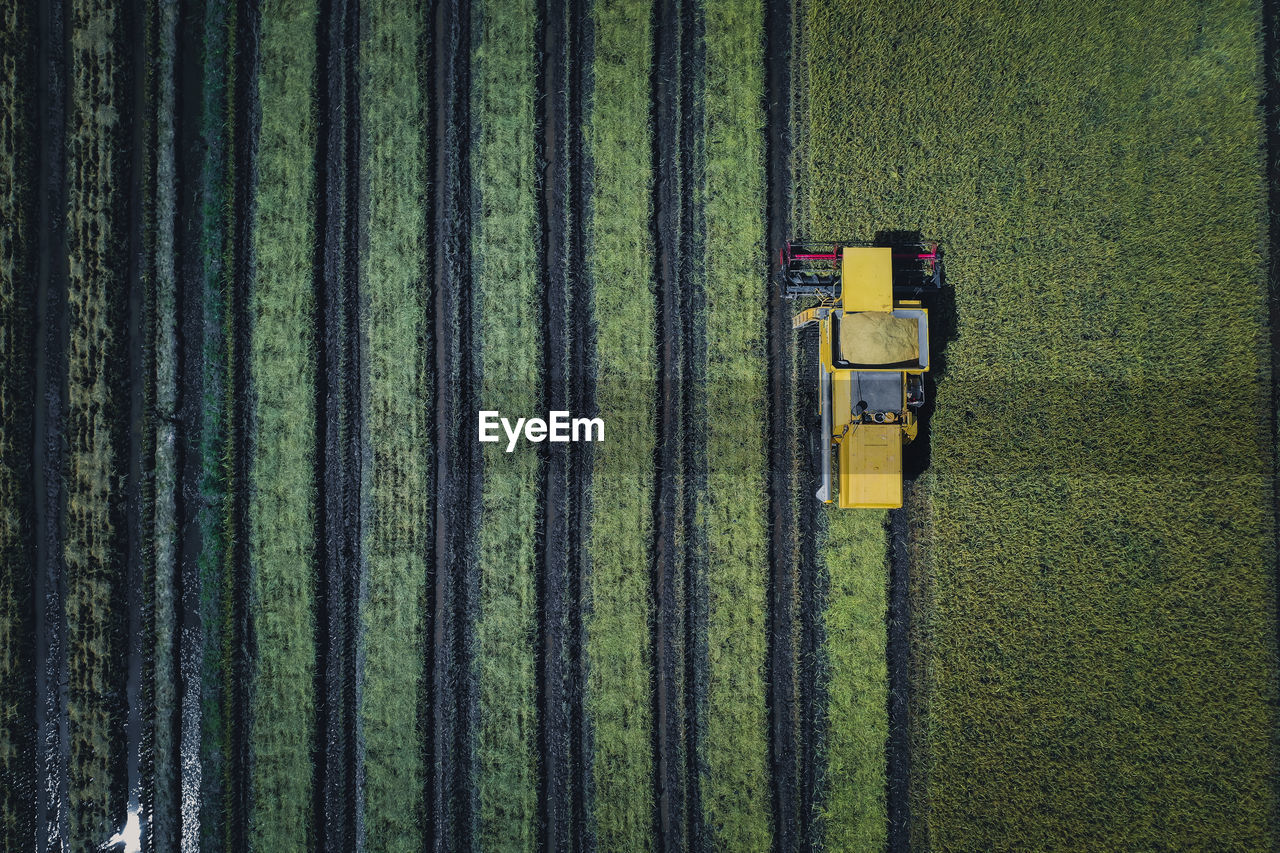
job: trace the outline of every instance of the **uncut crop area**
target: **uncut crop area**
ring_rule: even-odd
[[[918,484],[919,575],[912,616],[917,655],[911,845],[937,849],[1265,849],[1274,843],[1275,621],[1264,208],[1262,19],[1253,4],[1109,6],[1004,4],[999,10],[945,3],[858,6],[810,1],[805,7],[808,228],[871,239],[877,229],[917,230],[945,244],[955,334],[940,354],[930,473]]]
[[[1247,2],[1111,6],[747,0],[54,0],[0,11],[0,796],[0,850],[589,851],[1269,850],[1277,846],[1274,446],[1269,320],[1266,17]],[[932,407],[900,511],[837,510],[814,501],[816,339],[795,332],[771,266],[789,236],[871,241],[890,231],[941,241],[948,284],[931,302]],[[526,420],[553,410],[603,423],[602,441],[480,440],[481,413]]]

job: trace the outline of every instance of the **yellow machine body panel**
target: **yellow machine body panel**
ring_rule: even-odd
[[[923,375],[930,370],[929,313],[920,299],[894,299],[892,247],[836,246],[833,255],[793,253],[789,243],[784,260],[789,285],[800,289],[825,281],[821,268],[801,269],[793,278],[791,264],[798,260],[820,265],[838,257],[839,288],[812,291],[821,301],[793,316],[793,329],[817,325],[819,361],[819,412],[828,452],[823,458],[818,500],[845,508],[895,508],[903,506],[903,447],[917,437],[919,427],[916,410],[923,402]],[[935,251],[915,257],[932,262],[939,258]],[[934,286],[939,286],[938,269],[931,266]]]
[[[845,247],[842,252],[841,277],[841,303],[845,312],[889,312],[893,310],[892,249],[887,247]]]
[[[843,508],[901,508],[903,501],[903,430],[901,425],[859,424],[851,427],[839,442],[838,457],[839,474],[838,493],[838,507]]]
[[[903,505],[903,447],[918,435],[916,413],[906,405],[907,379],[929,371],[928,312],[918,300],[893,300],[890,249],[844,247],[841,298],[833,304],[811,308],[794,316],[795,329],[816,322],[819,334],[820,369],[825,377],[819,404],[837,467],[833,490],[825,486],[819,496],[841,508],[896,508]],[[896,364],[861,363],[851,367],[837,357],[861,357],[883,345]],[[882,334],[884,340],[871,347],[862,339],[855,348],[848,334],[851,325],[856,335]],[[883,424],[872,421],[873,415],[884,419]],[[908,339],[915,334],[914,347]]]

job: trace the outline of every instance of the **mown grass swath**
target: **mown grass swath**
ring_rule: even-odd
[[[928,812],[918,816],[917,839],[952,848],[1262,849],[1270,846],[1274,825],[1275,665],[1269,386],[1262,248],[1264,235],[1259,14],[1254,4],[1011,4],[989,10],[951,2],[861,6],[812,1],[805,30],[811,106],[808,174],[815,220],[825,233],[870,237],[880,228],[916,229],[945,241],[958,333],[942,354],[932,440],[931,609],[926,612],[928,706],[923,731]]]
[[[481,328],[481,408],[505,413],[534,413],[539,401],[542,312],[538,272],[534,102],[537,73],[535,61],[535,4],[530,0],[507,2],[478,2],[479,45],[473,59],[472,177],[479,202],[471,244]],[[480,613],[476,628],[480,697],[478,752],[481,847],[485,849],[532,850],[538,830],[537,726],[534,643],[536,628],[535,568],[539,458],[534,448],[524,443],[509,455],[502,443],[485,445],[481,524],[479,533]]]
[[[69,263],[68,454],[65,532],[67,647],[69,659],[70,811],[72,844],[90,849],[111,835],[124,803],[123,611],[122,496],[123,387],[121,320],[126,302],[124,267],[126,224],[122,214],[125,159],[121,155],[122,114],[129,98],[119,50],[124,37],[122,12],[111,3],[77,0],[70,5],[70,111],[67,128],[69,192],[67,223]]]
[[[769,850],[771,842],[766,687],[768,558],[765,480],[765,316],[767,272],[760,248],[764,240],[763,40],[763,6],[738,0],[709,0],[705,7],[706,238],[707,370],[707,580],[709,593],[708,644],[709,652],[706,813],[717,849]]]
[[[409,0],[381,0],[368,10],[368,30],[361,46],[362,87],[380,96],[361,99],[369,199],[368,220],[369,237],[361,275],[367,291],[368,432],[372,451],[370,518],[367,530],[368,591],[362,614],[365,648],[365,671],[361,711],[365,748],[365,824],[368,849],[410,851],[422,847],[426,772],[420,738],[424,736],[420,704],[425,657],[426,551],[429,534],[428,490],[430,430],[427,414],[429,383],[424,345],[427,335],[423,248],[426,240],[424,162],[429,141],[423,131],[423,98],[417,74],[407,72],[418,58],[424,24],[418,4]]]
[[[252,702],[252,788],[251,846],[263,851],[314,847],[311,804],[315,650],[314,645],[315,418],[314,173],[316,131],[313,106],[313,85],[316,54],[316,8],[309,0],[273,0],[262,7],[259,94],[261,114],[258,189],[254,244],[257,263],[251,307],[251,378],[255,427],[251,465],[250,539],[253,615],[257,653]]]
[[[827,534],[820,555],[828,576],[827,606],[823,618],[826,640],[827,694],[825,756],[825,796],[822,809],[825,845],[831,850],[882,849],[885,844],[887,830],[885,793],[888,686],[886,656],[886,625],[887,589],[885,512],[874,510],[827,510]]]
[[[33,387],[30,370],[33,311],[31,217],[31,109],[32,67],[26,60],[32,21],[28,7],[17,3],[0,13],[0,155],[0,849],[19,849],[34,833],[35,759],[33,732],[34,681],[30,664],[34,657],[32,642],[34,604],[29,569],[32,541],[30,448],[26,445],[32,430]]]
[[[653,268],[649,226],[651,193],[650,96],[651,7],[642,0],[597,0],[594,5],[593,101],[586,135],[594,172],[589,230],[592,249],[589,271],[594,283],[598,357],[596,388],[598,410],[609,427],[608,439],[595,450],[592,496],[590,611],[587,624],[590,670],[587,701],[594,734],[594,799],[598,846],[601,850],[634,851],[650,848],[653,765],[650,629],[649,546],[652,530],[655,360],[655,306],[650,272]]]

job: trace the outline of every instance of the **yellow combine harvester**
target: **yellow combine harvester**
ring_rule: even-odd
[[[795,315],[792,323],[795,330],[817,323],[819,336],[819,407],[823,433],[830,443],[822,460],[822,481],[816,497],[844,508],[897,508],[903,503],[903,448],[918,435],[917,409],[924,403],[924,375],[930,367],[928,312],[918,295],[941,284],[941,261],[935,243],[907,248],[843,244],[789,243],[782,253],[782,269],[788,298],[817,298],[818,304]],[[836,457],[836,488],[833,496],[831,462]]]

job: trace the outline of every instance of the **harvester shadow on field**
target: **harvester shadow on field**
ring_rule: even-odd
[[[956,333],[956,310],[954,292],[948,285],[945,263],[941,263],[947,248],[941,241],[938,249],[940,262],[938,288],[921,287],[918,293],[910,298],[919,298],[929,312],[929,344],[930,370],[924,375],[925,391],[925,402],[918,412],[919,430],[917,437],[904,449],[903,468],[904,480],[913,481],[929,469],[931,458],[931,427],[938,381],[945,381],[947,346]],[[915,245],[926,243],[926,236],[919,231],[890,229],[878,231],[873,239],[873,245],[886,247]],[[928,239],[937,239],[935,234]]]

